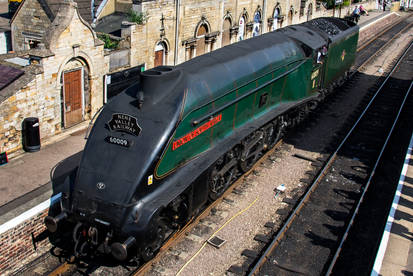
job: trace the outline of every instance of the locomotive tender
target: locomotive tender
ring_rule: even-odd
[[[49,216],[44,220],[50,232],[54,232],[63,220],[74,222],[73,239],[76,254],[83,255],[91,251],[110,253],[118,260],[125,260],[132,256],[145,260],[152,258],[168,236],[181,227],[209,201],[217,199],[241,172],[248,171],[264,151],[275,145],[285,128],[293,125],[300,120],[307,111],[315,106],[347,72],[355,59],[359,27],[350,22],[336,18],[318,18],[302,24],[291,26],[227,46],[174,67],[160,66],[141,73],[140,83],[133,85],[107,103],[96,120],[87,142],[75,177],[66,179],[67,191],[62,193],[60,214],[55,217]]]

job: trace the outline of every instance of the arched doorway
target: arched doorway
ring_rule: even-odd
[[[273,14],[273,22],[271,30],[273,31],[277,29],[278,27],[278,20],[280,13],[280,8],[275,8]]]
[[[167,45],[162,41],[161,41],[156,44],[155,48],[154,67],[159,66],[166,64],[167,58]]]
[[[294,12],[292,8],[289,10],[288,17],[288,25],[292,25],[293,19],[293,14]]]
[[[313,7],[312,3],[311,2],[308,6],[307,15],[307,21],[311,20],[312,19]]]
[[[90,94],[89,71],[88,63],[81,58],[71,58],[65,65],[61,77],[62,86],[61,95],[61,99],[62,127],[68,128],[82,122],[86,117],[90,117],[91,106],[90,105]]]
[[[300,9],[299,13],[300,17],[304,16],[305,14],[305,9],[306,1],[308,0],[301,0],[300,3]]]
[[[228,17],[226,18],[225,19],[223,24],[222,41],[222,47],[230,44],[231,36],[231,27],[232,23],[230,18]]]
[[[261,18],[261,13],[260,11],[256,11],[254,15],[253,32],[253,37],[260,35],[260,31],[262,30],[260,30]]]
[[[237,38],[238,41],[244,40],[244,36],[246,32],[246,20],[244,15],[242,15],[239,20],[239,26]]]
[[[197,43],[196,50],[196,54],[197,56],[201,55],[205,53],[205,35],[209,32],[208,25],[204,23],[202,23],[198,28],[196,33]]]

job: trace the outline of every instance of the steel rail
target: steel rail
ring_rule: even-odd
[[[260,267],[264,264],[268,257],[278,244],[288,228],[289,228],[295,218],[299,213],[305,203],[308,201],[309,197],[315,189],[322,178],[326,175],[327,171],[331,166],[333,162],[336,158],[338,153],[341,149],[363,117],[375,99],[389,79],[411,47],[412,47],[413,43],[411,42],[409,46],[398,60],[381,85],[378,89],[364,110],[335,151],[329,158],[322,168],[317,177],[310,186],[308,190],[298,204],[283,226],[278,232],[264,252],[255,264],[248,274],[249,276],[256,275],[259,271]]]
[[[407,29],[412,27],[413,23],[413,22],[406,26],[396,34],[389,40],[384,44],[373,54],[366,60],[360,65],[358,66],[357,70],[354,70],[350,75],[350,77],[354,76],[355,74],[372,60],[385,48],[404,32]],[[399,23],[403,21],[403,19],[400,19],[394,24],[390,26],[386,29],[378,34],[374,39],[370,40],[364,44],[359,48],[357,48],[357,52],[359,52],[376,40],[382,36],[393,27],[394,27]]]
[[[398,121],[398,120],[408,96],[409,96],[411,89],[413,85],[413,81],[412,81],[399,110],[391,129],[389,132],[384,144],[376,161],[372,171],[370,175],[366,185],[360,198],[358,202],[355,210],[348,225],[344,234],[341,240],[338,248],[328,269],[325,275],[330,275],[338,258],[341,251],[343,245],[347,238],[349,232],[354,222],[355,216],[357,215],[366,193],[370,185],[371,181],[375,174],[375,171],[380,161],[384,151],[386,148],[389,140]]]
[[[369,45],[379,37],[383,35],[392,28],[394,27],[405,19],[406,18],[401,18],[395,22],[391,24],[381,31],[375,35],[370,39],[369,39],[364,43],[357,48],[357,52],[363,49]],[[412,23],[408,25],[410,26]]]

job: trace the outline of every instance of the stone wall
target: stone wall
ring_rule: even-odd
[[[23,87],[13,95],[0,103],[0,133],[2,150],[12,152],[21,148],[21,132],[23,119],[29,117],[38,117],[40,124],[40,133],[42,138],[53,136],[60,131],[60,96],[56,93],[54,89],[50,89],[51,79],[41,74],[37,74],[33,80]]]
[[[317,9],[315,0],[310,0],[305,3],[304,15],[300,16],[300,0],[289,0],[280,2],[275,0],[246,0],[242,1],[232,0],[207,1],[199,0],[182,0],[179,11],[179,28],[177,58],[174,57],[175,49],[175,18],[176,10],[175,5],[176,1],[170,0],[157,0],[155,1],[143,1],[136,9],[148,14],[148,20],[145,25],[125,24],[122,28],[122,36],[131,50],[130,55],[131,66],[144,63],[147,69],[154,67],[155,51],[156,43],[163,42],[167,47],[167,52],[164,63],[170,65],[179,64],[191,58],[189,51],[191,47],[196,50],[192,53],[192,57],[197,56],[196,49],[199,40],[196,36],[197,27],[203,23],[207,24],[209,33],[215,33],[213,38],[207,41],[206,52],[220,48],[222,44],[223,27],[225,18],[230,18],[232,30],[231,43],[237,42],[237,29],[241,15],[244,14],[250,27],[246,29],[245,39],[252,37],[253,33],[251,27],[255,12],[260,10],[262,19],[261,28],[261,34],[270,31],[274,9],[279,8],[281,17],[278,21],[278,27],[288,26],[288,16],[292,10],[292,25],[307,21],[307,14],[311,8],[311,18],[326,16],[332,16],[333,11],[325,9],[322,5]],[[341,13],[342,17],[352,11],[351,7],[342,9]],[[334,15],[338,16],[338,10]]]
[[[91,97],[90,101],[91,105],[91,113],[93,114],[103,105],[103,76],[109,71],[109,67],[107,61],[104,56],[103,42],[99,40],[89,24],[80,18],[74,3],[71,3],[72,7],[67,7],[68,11],[62,11],[62,14],[72,13],[73,14],[63,31],[56,31],[58,35],[56,35],[51,31],[47,38],[50,39],[49,49],[56,55],[43,61],[44,71],[45,78],[51,78],[51,83],[54,87],[59,94],[62,88],[61,78],[65,68],[66,63],[73,59],[77,59],[82,61],[88,69],[89,74]]]

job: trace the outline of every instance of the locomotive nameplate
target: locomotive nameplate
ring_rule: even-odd
[[[222,120],[222,114],[220,114],[212,118],[207,122],[202,125],[196,129],[187,134],[173,142],[172,147],[173,151],[190,141],[198,136],[218,123]]]
[[[125,147],[129,147],[131,146],[131,142],[129,140],[122,138],[110,136],[108,136],[105,138],[105,142],[106,141],[109,143]]]
[[[141,128],[138,123],[136,118],[132,116],[126,114],[118,113],[113,113],[112,118],[108,123],[110,130],[115,131],[125,132],[133,135],[138,136],[142,129]]]

